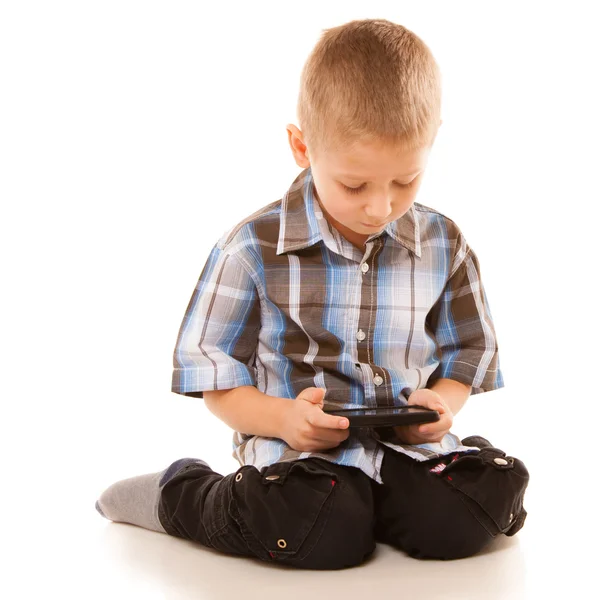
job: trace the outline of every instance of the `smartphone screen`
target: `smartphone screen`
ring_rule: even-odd
[[[418,406],[406,406],[404,407],[376,407],[360,409],[341,409],[333,411],[326,411],[328,414],[341,415],[349,417],[356,416],[369,416],[373,415],[380,416],[389,416],[409,413],[424,412],[431,412],[430,409]]]

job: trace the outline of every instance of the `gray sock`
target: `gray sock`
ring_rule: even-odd
[[[184,468],[192,464],[201,464],[208,467],[207,463],[199,459],[185,458],[176,461],[163,471],[136,476],[118,481],[107,488],[98,499],[95,506],[99,513],[109,520],[128,523],[159,532],[166,533],[158,517],[158,508],[161,490],[170,479]]]

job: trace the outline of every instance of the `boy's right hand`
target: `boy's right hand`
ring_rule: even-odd
[[[313,452],[333,448],[349,437],[348,423],[347,419],[326,414],[322,409],[324,405],[323,400],[326,390],[322,388],[310,387],[302,391],[291,404],[284,420],[284,429],[282,438],[293,449],[304,452]]]

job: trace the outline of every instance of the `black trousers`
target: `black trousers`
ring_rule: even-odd
[[[198,463],[184,467],[162,487],[158,509],[159,519],[168,534],[192,540],[219,551],[307,569],[337,569],[355,566],[369,558],[378,542],[390,544],[415,558],[454,559],[470,556],[485,548],[498,534],[513,535],[523,526],[527,514],[523,506],[523,498],[530,476],[523,462],[490,445],[476,453],[456,454],[421,462],[385,447],[381,473],[384,484],[378,484],[357,468],[338,465],[319,458],[312,458],[274,464],[259,470],[247,464],[226,477]]]

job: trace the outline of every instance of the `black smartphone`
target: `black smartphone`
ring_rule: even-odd
[[[328,414],[348,418],[350,427],[378,427],[406,425],[439,421],[440,417],[438,411],[415,405],[400,407],[373,407],[361,409],[342,409],[330,411],[323,411]]]

